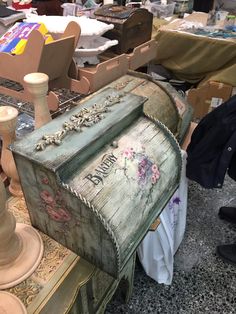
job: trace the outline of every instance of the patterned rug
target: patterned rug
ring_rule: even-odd
[[[26,308],[34,301],[40,302],[36,299],[45,299],[47,295],[50,291],[49,287],[52,287],[52,282],[58,282],[60,278],[75,261],[77,258],[79,261],[79,257],[75,254],[41,232],[39,232],[42,238],[44,245],[44,252],[43,257],[38,267],[34,273],[28,278],[16,286],[6,290],[12,293],[22,300]],[[23,198],[12,197],[7,200],[8,209],[13,213],[15,217],[17,222],[21,223],[30,224],[30,221],[28,213],[25,202]]]

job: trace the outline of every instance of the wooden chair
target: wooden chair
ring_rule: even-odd
[[[41,72],[47,74],[49,77],[49,93],[47,97],[48,105],[50,110],[54,111],[58,109],[59,101],[57,95],[50,89],[57,88],[68,88],[69,90],[84,94],[88,94],[90,85],[87,78],[83,77],[79,80],[77,80],[77,73],[78,71],[74,62],[73,61],[73,55],[79,39],[81,31],[80,26],[74,22],[70,22],[61,38],[47,44],[46,45],[43,36],[38,30],[33,30],[30,35],[23,53],[19,55],[12,55],[8,53],[0,52],[0,77],[6,79],[14,81],[20,84],[23,88],[20,92],[0,85],[0,93],[9,95],[23,101],[33,102],[30,95],[25,88],[23,79],[26,74],[37,72]]]

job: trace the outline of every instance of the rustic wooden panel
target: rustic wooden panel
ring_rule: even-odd
[[[118,143],[118,148],[106,147],[98,153],[98,155],[92,158],[81,168],[79,168],[72,179],[67,181],[70,187],[78,193],[84,196],[99,212],[113,231],[117,240],[121,253],[121,260],[124,261],[131,247],[138,242],[139,230],[147,229],[150,218],[154,219],[160,212],[163,206],[168,200],[167,196],[174,192],[178,184],[179,174],[181,159],[178,151],[167,138],[165,133],[154,125],[148,118],[141,118],[114,140]],[[141,180],[138,174],[139,168],[142,163],[148,162],[150,164],[146,168],[145,178]],[[156,182],[152,181],[152,173],[150,167],[159,168],[160,176]]]
[[[51,145],[46,147],[44,151],[35,151],[35,145],[42,135],[57,131],[73,112],[56,119],[17,142],[12,147],[31,220],[33,225],[82,257],[94,264],[114,277],[118,277],[122,269],[133,253],[154,220],[160,213],[178,186],[181,168],[181,156],[179,147],[174,137],[164,125],[150,117],[143,115],[142,110],[144,97],[125,93],[120,102],[111,107],[109,112],[105,113],[104,119],[84,129],[81,133],[73,132],[64,138],[60,146]],[[106,89],[101,93],[89,98],[82,106],[89,109],[94,103],[103,101],[105,97],[115,89]],[[78,107],[76,112],[82,108]]]
[[[180,94],[168,83],[161,83],[152,79],[149,75],[134,71],[129,71],[128,74],[107,85],[121,91],[131,92],[135,94],[144,96],[148,98],[144,105],[144,112],[149,115],[162,122],[175,136],[179,143],[182,143],[190,124],[193,112],[192,108]]]

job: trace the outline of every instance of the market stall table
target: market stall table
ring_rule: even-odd
[[[236,39],[226,39],[212,38],[177,30],[183,23],[192,22],[203,23],[201,24],[206,25],[208,14],[204,13],[194,13],[183,19],[179,19],[161,27],[155,36],[157,43],[157,53],[154,61],[156,64],[160,64],[170,71],[179,79],[192,83],[196,83],[202,80],[206,81],[210,80],[217,81],[236,86]]]

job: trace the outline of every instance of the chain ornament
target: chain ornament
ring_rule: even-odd
[[[48,146],[53,144],[57,146],[61,144],[63,139],[68,133],[72,131],[81,132],[83,127],[90,127],[94,124],[98,123],[100,121],[104,118],[103,114],[109,112],[110,110],[109,108],[115,104],[119,103],[124,95],[120,93],[121,94],[116,94],[108,95],[105,100],[103,104],[95,104],[91,107],[87,108],[84,108],[77,113],[71,116],[69,121],[64,122],[62,129],[50,135],[43,135],[41,140],[36,144],[36,151],[42,151]]]

